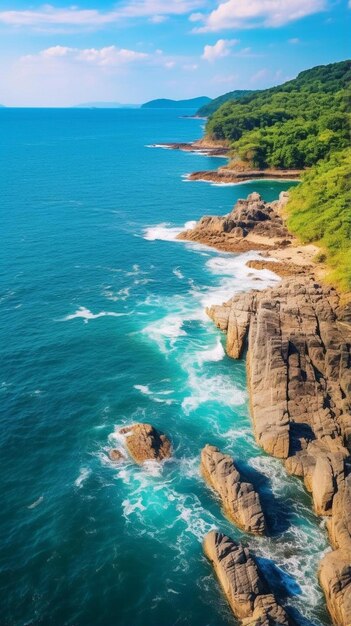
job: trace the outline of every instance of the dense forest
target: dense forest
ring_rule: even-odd
[[[350,104],[351,60],[317,67],[299,74],[297,78],[280,86],[246,96],[235,101],[228,101],[209,118],[206,131],[209,137],[230,142],[233,152],[232,167],[240,167],[306,169],[300,185],[293,189],[287,206],[288,228],[303,241],[315,243],[321,247],[319,261],[325,261],[330,268],[329,279],[345,291],[351,291],[351,183]]]
[[[219,140],[224,139],[230,142],[236,158],[255,167],[302,168],[308,167],[337,150],[343,149],[349,145],[350,102],[351,62],[345,61],[325,66],[320,66],[300,73],[297,78],[277,87],[251,94],[237,100],[228,101],[209,118],[206,129],[207,135]]]
[[[329,278],[341,288],[347,291],[351,290],[351,148],[333,154],[328,158],[321,161],[304,174],[302,183],[290,191],[290,201],[287,206],[289,229],[305,242],[314,242],[321,246],[322,250],[317,260],[326,261],[331,269]]]
[[[203,106],[197,111],[197,115],[201,117],[208,117],[220,108],[225,102],[239,99],[257,92],[249,90],[236,90],[222,95],[212,100]]]

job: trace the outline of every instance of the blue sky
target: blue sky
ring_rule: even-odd
[[[258,89],[281,83],[295,76],[300,71],[316,65],[338,61],[349,57],[351,1],[343,0],[122,0],[115,2],[104,0],[75,0],[74,4],[60,0],[50,3],[4,1],[0,0],[0,102],[9,106],[68,106],[87,101],[116,101],[124,103],[139,103],[157,97],[184,98],[205,95],[213,97],[234,89]]]

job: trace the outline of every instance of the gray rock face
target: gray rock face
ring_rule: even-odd
[[[214,446],[206,445],[201,454],[201,469],[205,479],[209,485],[217,492],[222,502],[224,510],[228,517],[238,526],[247,532],[261,535],[265,534],[266,528],[265,520],[259,496],[250,482],[244,482],[235,466],[233,459]]]
[[[290,236],[277,209],[279,203],[264,203],[259,193],[251,193],[246,200],[240,199],[229,214],[224,216],[208,216],[202,217],[195,227],[180,234],[177,238],[193,241],[197,241],[220,248],[231,250],[243,250],[263,248],[269,246],[269,242],[262,241],[261,247],[256,241],[254,245],[249,236],[265,238],[269,237],[281,241]]]
[[[204,552],[213,566],[220,584],[227,598],[235,617],[247,626],[272,626],[277,625],[288,626],[292,624],[283,608],[278,603],[248,549],[237,543],[225,535],[216,531],[212,531],[205,536],[203,544]]]
[[[251,409],[256,440],[270,454],[284,460],[286,468],[289,472],[304,479],[306,487],[311,492],[316,513],[331,517],[328,527],[333,545],[337,548],[338,556],[333,553],[327,554],[322,561],[320,576],[331,614],[336,624],[345,626],[351,623],[350,601],[351,589],[351,539],[350,480],[347,476],[350,462],[351,424],[351,343],[350,307],[342,309],[338,293],[331,288],[319,286],[310,276],[286,279],[278,286],[264,291],[239,294],[223,305],[211,307],[207,312],[219,328],[227,332],[227,353],[234,358],[239,358],[247,341],[248,346],[247,367]]]

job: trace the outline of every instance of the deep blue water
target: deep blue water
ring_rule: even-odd
[[[204,314],[206,304],[223,301],[239,290],[262,288],[278,279],[273,274],[246,269],[245,261],[256,254],[232,256],[173,240],[184,224],[205,214],[228,212],[236,200],[257,189],[268,201],[289,185],[269,182],[222,187],[182,179],[187,172],[218,167],[219,159],[147,147],[152,143],[189,140],[202,135],[201,120],[180,118],[177,110],[37,110],[5,109],[0,111],[1,230],[0,323],[1,357],[1,501],[0,518],[1,550],[1,625],[88,626],[222,626],[235,623],[200,548],[203,535],[215,526],[250,545],[276,580],[283,602],[293,608],[301,626],[328,624],[316,575],[318,560],[328,544],[321,523],[311,511],[310,499],[299,481],[286,475],[279,461],[266,457],[254,442],[248,410],[244,363],[231,361],[224,355],[223,338]],[[209,442],[233,454],[240,468],[259,488],[270,521],[271,537],[250,538],[229,523],[199,474],[199,452]],[[148,421],[168,434],[174,444],[174,458],[160,467],[114,466],[107,457],[109,447],[123,445],[115,430],[134,421]]]

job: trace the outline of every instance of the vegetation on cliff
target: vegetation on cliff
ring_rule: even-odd
[[[246,96],[235,101],[226,102],[209,119],[206,129],[207,135],[213,139],[229,141],[236,156],[249,165],[260,168],[272,167],[277,168],[302,168],[312,166],[319,160],[349,145],[349,128],[350,120],[348,96],[348,87],[351,81],[351,60],[338,63],[316,67],[299,74],[297,78],[280,86]]]
[[[326,260],[331,269],[329,278],[344,290],[351,291],[351,149],[347,148],[320,162],[303,175],[302,184],[291,190],[290,199],[287,206],[288,216],[288,229],[305,242],[313,242],[319,244],[326,253],[321,252],[321,260]]]
[[[323,66],[319,66],[300,73],[297,78],[277,87],[254,93],[235,101],[226,102],[209,119],[206,130],[208,137],[220,140],[226,139],[232,148],[234,157],[231,167],[240,167],[300,169],[312,168],[304,174],[301,184],[293,190],[287,207],[289,229],[305,242],[314,242],[321,246],[321,259],[325,260],[331,269],[329,279],[344,290],[351,291],[351,193],[350,104],[351,60]]]
[[[220,108],[225,102],[230,101],[237,100],[244,97],[252,94],[257,92],[250,90],[236,90],[222,95],[212,100],[203,106],[197,111],[197,115],[201,117],[208,117]]]

